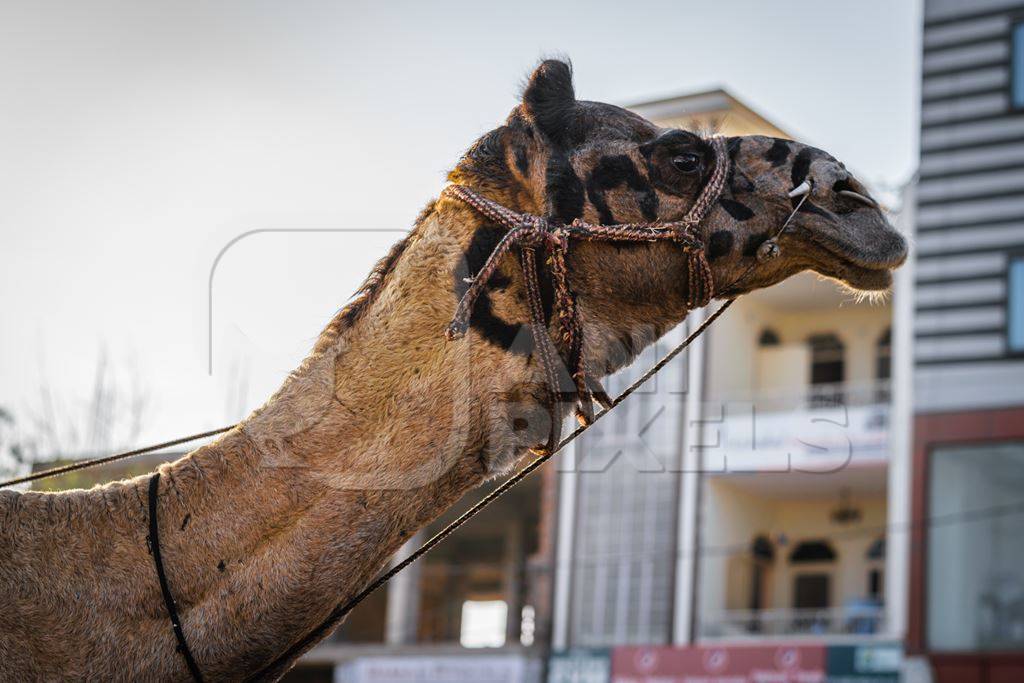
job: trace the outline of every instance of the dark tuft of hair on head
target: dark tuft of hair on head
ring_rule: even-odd
[[[555,59],[547,59],[542,62],[531,75],[524,89],[522,97],[525,112],[535,124],[538,129],[552,142],[558,145],[565,144],[574,116],[574,111],[576,104],[571,65],[567,60]]]

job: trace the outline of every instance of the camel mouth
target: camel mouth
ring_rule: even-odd
[[[867,291],[888,290],[893,284],[893,271],[904,263],[908,254],[908,245],[903,236],[893,228],[879,211],[866,211],[844,217],[834,223],[829,221],[808,231],[809,238],[822,250],[825,262],[822,274],[840,280],[856,290]]]
[[[837,268],[829,269],[835,271],[828,274],[855,290],[862,291],[884,291],[890,289],[893,283],[893,270],[888,268],[873,269],[860,266],[847,260]]]

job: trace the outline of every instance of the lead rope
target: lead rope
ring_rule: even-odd
[[[260,671],[245,679],[246,683],[275,680],[286,671],[291,662],[307,651],[321,639],[325,633],[333,628],[359,604],[395,576],[428,552],[485,508],[532,473],[571,443],[648,381],[703,334],[737,300],[731,296],[681,342],[618,395],[588,423],[583,423],[551,449],[539,452],[535,459],[472,506],[404,559],[379,577],[348,601],[337,606],[322,623]],[[723,289],[723,293],[731,291],[745,280],[758,264],[778,257],[782,253],[778,242],[811,193],[812,185],[811,180],[807,180],[788,194],[791,199],[800,197],[778,230],[759,246],[756,261],[746,268]],[[507,253],[511,245],[503,247],[504,237],[481,270],[483,274],[496,253]],[[493,202],[494,207],[512,213],[509,209]],[[471,287],[481,279],[478,274]],[[468,295],[468,291],[460,303],[460,308]]]
[[[245,679],[246,683],[274,680],[283,673],[292,660],[305,652],[318,642],[325,632],[333,628],[360,603],[396,575],[412,564],[477,514],[540,467],[626,399],[697,339],[731,306],[735,299],[728,299],[720,306],[683,341],[668,353],[610,402],[609,407],[598,412],[591,423],[580,425],[548,452],[543,452],[522,469],[504,482],[419,547],[405,559],[398,563],[345,603],[341,604],[317,627],[262,670]]]
[[[571,434],[558,442],[553,448],[541,453],[525,467],[500,485],[404,559],[382,575],[348,601],[336,607],[320,625],[262,669],[244,680],[248,681],[275,680],[286,671],[291,661],[312,647],[326,631],[330,630],[367,597],[450,535],[474,516],[533,472],[620,404],[702,335],[734,302],[736,298],[729,298],[680,343],[611,401],[588,422],[580,424]],[[159,541],[156,506],[160,473],[154,473],[149,485],[150,529],[150,542],[164,599],[181,652],[194,679],[202,682],[201,673],[188,648],[159,554]],[[69,472],[140,455],[227,432],[237,424],[146,447],[51,469],[0,483],[0,488],[52,477]],[[812,190],[808,180],[789,194],[790,198],[801,197],[778,231],[758,248],[757,261],[761,263],[780,255],[778,242]],[[620,230],[659,230],[652,225],[596,226],[583,224],[588,230],[607,229],[600,238],[609,240],[611,233]],[[700,208],[702,219],[717,196],[711,196],[706,185],[693,209]],[[722,290],[724,295],[745,279],[756,265],[752,264]],[[496,203],[486,200],[510,215],[522,216]],[[502,246],[500,242],[488,262],[492,261]],[[471,285],[471,289],[487,268],[487,264]],[[655,241],[665,237],[658,237],[639,241]],[[692,287],[695,278],[692,272],[689,276]],[[685,218],[679,225],[688,225]],[[721,140],[716,138],[717,145],[722,145]]]

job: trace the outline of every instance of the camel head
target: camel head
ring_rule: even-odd
[[[840,282],[850,289],[867,292],[888,290],[892,283],[892,270],[901,265],[907,256],[907,242],[890,224],[865,187],[838,160],[822,150],[788,140],[758,136],[740,136],[727,139],[731,167],[729,179],[715,212],[709,216],[705,232],[709,255],[714,263],[719,296],[730,296],[775,284],[802,270],[811,270]],[[777,242],[779,253],[774,259],[765,241],[776,235],[790,212],[799,207]]]
[[[569,223],[576,219],[605,224],[680,220],[687,213],[716,167],[716,157],[711,139],[683,130],[662,128],[618,106],[576,99],[570,65],[558,60],[546,60],[533,72],[524,89],[522,100],[502,126],[478,139],[449,176],[451,181],[468,185],[516,210],[542,215],[556,223]],[[801,271],[812,270],[856,290],[885,291],[892,282],[891,271],[905,261],[907,246],[862,185],[834,158],[822,151],[796,142],[759,136],[742,136],[725,139],[730,168],[723,190],[700,225],[697,237],[704,244],[717,297],[729,297],[777,283]],[[583,242],[572,245],[570,260],[573,282],[588,329],[595,324],[617,329],[613,336],[648,326],[647,343],[681,320],[686,311],[687,263],[680,249],[670,243],[626,244]],[[467,252],[470,273],[478,266],[472,246]],[[490,244],[479,243],[475,252],[487,254]],[[778,232],[802,199],[783,234]],[[778,234],[775,244],[764,244]],[[799,187],[804,194],[790,196]]]

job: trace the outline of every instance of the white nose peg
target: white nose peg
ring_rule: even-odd
[[[789,198],[799,197],[808,194],[811,190],[812,186],[810,180],[804,180],[801,184],[792,189],[788,194]]]

